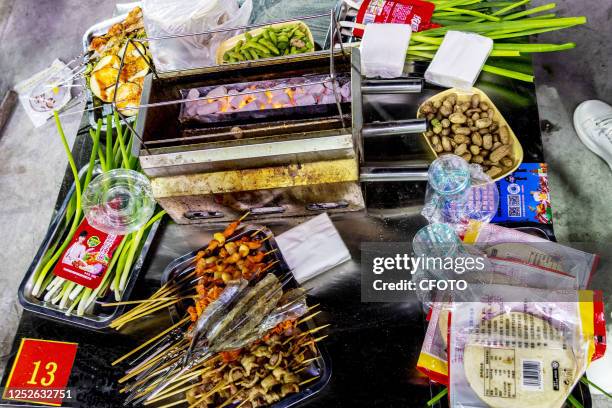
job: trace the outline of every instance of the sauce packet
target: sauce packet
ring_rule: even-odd
[[[435,8],[434,4],[426,1],[418,0],[364,0],[360,7],[355,21],[360,24],[366,25],[370,23],[388,23],[407,24],[411,26],[413,33],[440,26],[431,23],[431,18]],[[364,33],[364,29],[355,28],[352,34],[358,37],[362,37]]]
[[[93,289],[97,288],[100,284],[108,268],[109,262],[124,236],[118,235],[108,234],[93,227],[84,219],[79,226],[73,236],[70,242],[53,271],[55,275],[88,288]]]

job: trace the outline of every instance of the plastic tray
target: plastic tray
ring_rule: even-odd
[[[267,27],[280,28],[297,24],[304,30],[311,44],[315,44],[313,36],[311,31],[307,24],[299,20],[294,20],[294,21],[272,24],[254,29],[247,32],[253,36],[256,36],[262,33]],[[244,33],[242,33],[226,40],[221,43],[217,49],[216,54],[216,64],[220,65],[224,63],[223,56],[226,52],[234,47],[240,40],[244,40],[245,36]]]
[[[499,124],[507,126],[510,136],[512,139],[512,157],[514,161],[513,167],[494,178],[493,181],[499,180],[514,172],[519,167],[523,160],[523,150],[519,141],[511,127],[498,109],[488,96],[484,92],[477,88],[474,88],[470,91],[466,91],[455,88],[452,88],[437,94],[428,99],[419,106],[417,118],[425,116],[420,113],[422,106],[428,102],[441,101],[449,95],[453,93],[457,95],[458,101],[465,102],[469,100],[473,94],[478,94],[480,97],[482,102],[486,102],[495,113],[495,117]],[[425,136],[423,136],[431,152],[437,157],[439,156],[435,151],[429,139]]]
[[[302,390],[301,392],[290,395],[269,407],[274,408],[286,408],[293,407],[318,393],[326,386],[332,375],[331,360],[325,348],[322,344],[318,343],[316,345],[321,358],[314,360],[308,371],[314,376],[320,375],[318,380],[310,383],[309,387]],[[198,252],[204,248],[191,252],[173,260],[164,270],[161,279],[162,285],[174,276],[181,273],[187,273],[195,269],[194,260]],[[273,236],[264,242],[263,251],[278,250],[268,256],[273,257],[278,262],[271,272],[279,276],[291,271],[282,255]],[[242,229],[237,232],[237,238],[259,231],[256,237],[260,239],[273,234],[269,229],[258,225],[245,225]],[[178,302],[172,309],[173,321],[178,321],[186,309],[188,304]],[[304,323],[304,329],[311,329],[315,327],[314,321],[310,320]],[[288,285],[292,287],[299,287],[298,283],[293,279]]]
[[[23,279],[18,290],[19,301],[24,309],[58,321],[91,329],[100,330],[107,328],[113,320],[122,314],[125,306],[118,306],[113,308],[94,305],[93,314],[87,314],[78,317],[75,312],[68,316],[58,307],[35,297],[31,293],[33,286],[32,276],[42,263],[42,258],[51,244],[59,237],[63,236],[68,231],[62,224],[67,207],[75,191],[75,185],[73,184],[59,209],[52,220],[46,235]],[[133,266],[122,299],[128,299],[140,273],[150,248],[162,221],[161,220],[152,225],[140,253]],[[115,301],[112,291],[107,291],[106,296],[99,300],[111,302]],[[79,174],[82,179],[86,171],[86,166],[80,170]],[[99,167],[95,172],[99,174]]]

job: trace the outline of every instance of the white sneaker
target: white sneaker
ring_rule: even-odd
[[[582,142],[592,151],[603,159],[609,166],[612,171],[612,106],[597,100],[589,100],[580,104],[576,109],[574,113],[574,126],[577,133]]]

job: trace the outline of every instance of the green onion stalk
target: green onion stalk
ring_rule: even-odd
[[[123,237],[109,262],[107,270],[99,286],[94,289],[87,288],[50,273],[72,239],[76,230],[84,218],[81,203],[82,194],[93,178],[93,172],[97,161],[103,173],[118,168],[139,170],[137,157],[131,156],[131,150],[134,140],[134,134],[122,127],[119,117],[116,113],[105,118],[107,127],[105,143],[100,143],[102,120],[97,121],[96,128],[89,131],[93,146],[87,169],[83,181],[79,176],[75,161],[63,131],[57,112],[55,118],[57,128],[64,147],[75,182],[75,193],[70,200],[62,225],[69,231],[59,240],[54,242],[46,251],[41,262],[41,267],[33,274],[34,287],[31,293],[45,302],[50,303],[62,310],[67,316],[75,312],[79,317],[91,312],[96,300],[107,295],[109,289],[114,292],[115,300],[122,300],[132,270],[152,225],[165,215],[166,211],[159,211],[140,229]],[[113,139],[113,121],[116,129],[116,138]]]
[[[428,60],[432,59],[443,40],[444,35],[451,30],[477,33],[495,41],[491,57],[511,58],[533,53],[556,52],[575,48],[576,43],[554,44],[527,43],[528,37],[532,35],[574,27],[587,23],[586,16],[559,18],[554,13],[540,14],[557,8],[555,3],[529,8],[530,0],[505,1],[459,0],[430,0],[437,6],[431,21],[444,26],[412,34],[407,58]],[[533,82],[534,76],[498,66],[486,64],[482,71],[527,82]],[[508,43],[507,39],[518,39],[519,43]]]

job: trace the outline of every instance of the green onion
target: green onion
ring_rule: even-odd
[[[448,394],[448,388],[444,388],[444,389],[431,399],[427,402],[426,406],[429,407],[433,406],[436,403]]]
[[[525,10],[505,17],[504,18],[505,21],[511,20],[515,20],[522,17],[541,12],[550,10],[556,8],[556,4],[554,3],[551,3],[535,8]]]
[[[567,401],[575,408],[584,408],[582,404],[577,400],[576,400],[574,396],[570,395],[569,394]]]
[[[589,380],[588,379],[586,376],[583,376],[580,381],[584,384],[588,386],[589,385],[601,392],[602,394],[611,399],[612,399],[612,395],[600,387]]]
[[[68,233],[68,238],[64,240],[64,241],[60,247],[42,269],[36,280],[32,293],[35,296],[40,296],[41,286],[48,272],[55,264],[71,240],[80,222],[81,208],[81,198],[82,194],[81,185],[76,165],[59,119],[58,111],[54,111],[54,116],[58,132],[62,141],[66,153],[68,157],[69,164],[73,174],[76,192],[76,207],[75,214],[71,228]]]

